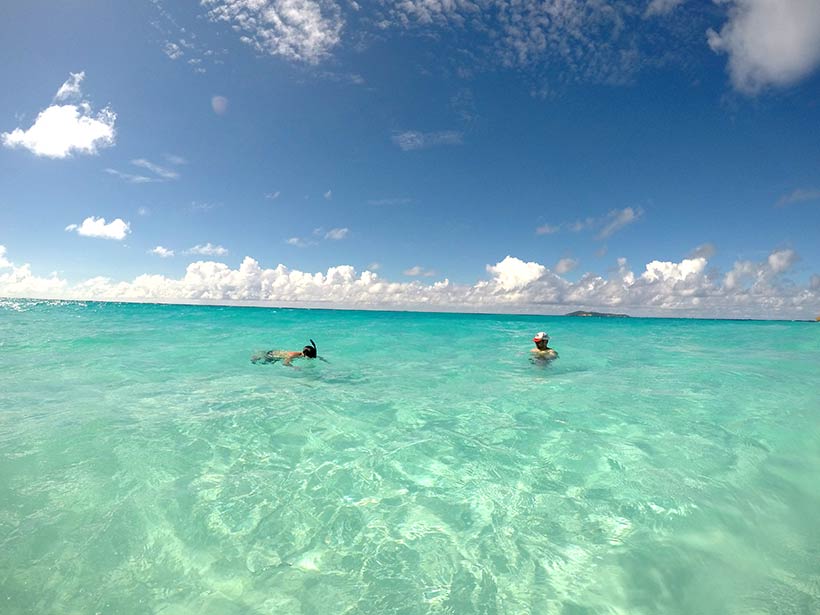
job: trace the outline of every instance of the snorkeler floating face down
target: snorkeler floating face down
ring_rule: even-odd
[[[304,357],[311,358],[317,358],[317,348],[314,340],[310,339],[311,345],[307,345],[303,348],[302,353]]]
[[[301,351],[273,350],[254,354],[251,358],[251,363],[275,363],[281,360],[283,365],[293,368],[292,361],[299,358],[317,358],[324,362],[328,360],[318,356],[317,347],[315,341],[310,338],[310,345],[305,345]]]

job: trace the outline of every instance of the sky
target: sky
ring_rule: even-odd
[[[0,5],[0,179],[0,296],[9,297],[558,314],[580,309],[653,316],[813,319],[820,314],[820,6],[817,0],[379,0],[204,0],[187,4],[162,0],[121,3],[32,1]]]

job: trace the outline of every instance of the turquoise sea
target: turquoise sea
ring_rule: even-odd
[[[21,614],[493,614],[815,614],[820,612],[820,323],[468,315],[1,300],[0,305],[0,614]],[[297,360],[300,369],[250,363],[255,350],[300,349],[312,337],[328,362]],[[561,357],[549,365],[530,362],[531,337],[547,330]]]

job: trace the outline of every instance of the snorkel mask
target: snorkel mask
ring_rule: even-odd
[[[302,353],[305,357],[312,358],[317,358],[317,348],[314,340],[310,339],[311,345],[307,345],[303,348]]]

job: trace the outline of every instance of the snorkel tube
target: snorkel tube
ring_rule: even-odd
[[[310,339],[311,345],[307,345],[304,347],[302,352],[305,357],[312,358],[317,358],[317,349],[316,344],[314,340]]]

